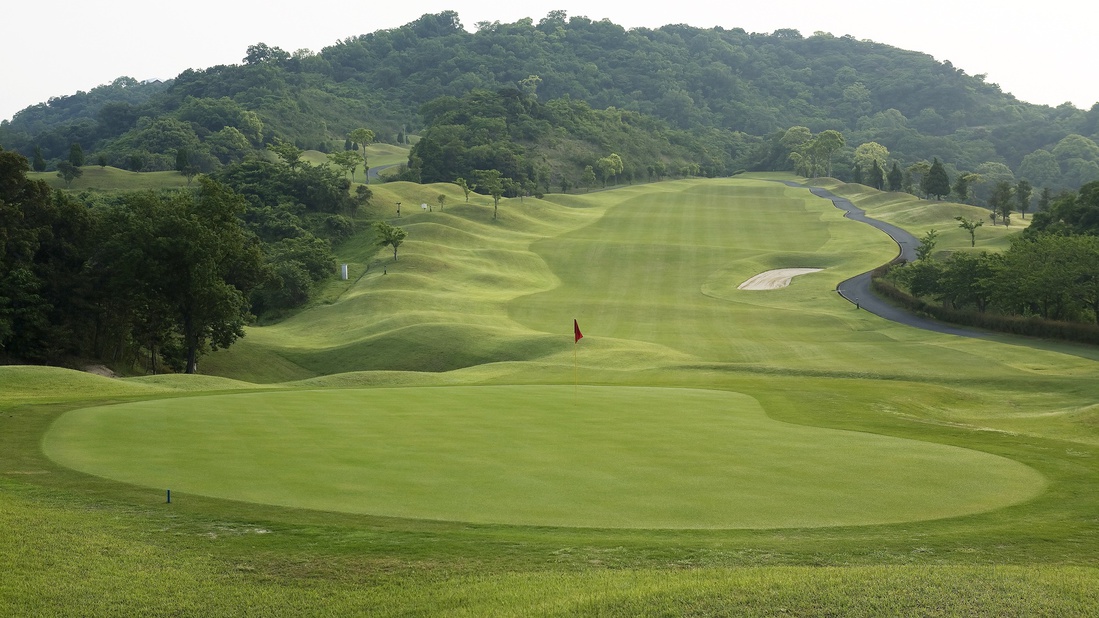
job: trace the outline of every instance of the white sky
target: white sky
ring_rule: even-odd
[[[107,83],[120,76],[168,79],[186,69],[240,63],[248,45],[261,42],[292,52],[303,47],[316,51],[345,38],[403,25],[425,14],[454,9],[469,32],[480,21],[514,22],[526,16],[538,21],[551,10],[565,10],[568,15],[610,20],[627,28],[682,23],[703,28],[716,26],[768,33],[780,28],[795,28],[807,37],[817,30],[871,40],[949,60],[970,75],[987,74],[987,80],[1027,102],[1054,105],[1070,102],[1086,110],[1099,100],[1099,73],[1096,39],[1090,28],[1099,20],[1099,6],[1087,0],[1006,1],[923,0],[919,3],[858,0],[836,3],[802,0],[778,0],[746,2],[684,0],[671,2],[538,0],[500,4],[483,0],[403,2],[267,0],[45,0],[41,2],[19,0],[4,8],[4,26],[0,28],[0,120],[9,119],[24,107]]]

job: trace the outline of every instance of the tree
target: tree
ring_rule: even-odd
[[[959,173],[952,188],[952,192],[961,203],[966,203],[970,197],[969,188],[972,174],[963,173]]]
[[[147,342],[154,359],[158,346],[165,351],[179,350],[179,366],[188,373],[196,372],[198,357],[208,349],[226,348],[243,335],[244,324],[251,318],[249,293],[262,282],[264,268],[258,239],[245,229],[240,217],[246,208],[246,200],[225,186],[203,175],[198,192],[159,193],[145,192],[126,194],[117,205],[102,212],[98,236],[103,239],[93,263],[111,282],[112,296],[132,308],[135,333]]]
[[[267,145],[267,148],[272,152],[289,167],[293,172],[300,163],[300,158],[304,151],[291,143],[279,138],[276,138],[274,142]]]
[[[0,350],[6,358],[47,362],[72,352],[93,328],[86,316],[90,314],[86,297],[92,290],[84,278],[88,252],[97,239],[90,231],[90,210],[66,195],[52,191],[44,180],[28,180],[29,164],[23,156],[0,147]]]
[[[518,81],[519,88],[525,95],[531,98],[537,98],[537,90],[543,79],[537,75],[530,75],[526,78],[522,79]]]
[[[378,244],[381,246],[388,246],[393,248],[394,261],[398,261],[398,248],[407,237],[407,233],[403,228],[392,226],[384,221],[379,221],[375,223],[375,227],[379,234]]]
[[[989,204],[993,214],[1002,218],[1005,226],[1010,226],[1010,214],[1012,210],[1012,199],[1014,191],[1010,183],[1006,181],[1000,181],[994,187],[989,199]]]
[[[58,169],[57,176],[61,178],[65,181],[67,187],[70,187],[73,180],[82,176],[83,172],[81,168],[73,165],[70,161],[61,161],[58,165]]]
[[[499,170],[492,169],[490,170],[475,170],[474,173],[477,179],[477,186],[483,191],[492,196],[494,203],[494,211],[493,220],[497,219],[498,205],[499,201],[503,194],[504,189],[503,176]]]
[[[440,210],[443,210],[447,197],[445,194],[439,194],[437,197],[437,201],[440,207]]]
[[[929,229],[921,239],[920,244],[916,250],[918,260],[923,261],[930,257],[937,243],[938,232],[933,229]]]
[[[588,165],[584,169],[581,176],[581,183],[585,188],[589,188],[594,185],[596,178],[595,172],[592,166]]]
[[[925,160],[921,160],[910,165],[906,168],[905,185],[904,189],[909,192],[913,192],[917,185],[922,187],[924,179],[930,170],[931,164]]]
[[[980,312],[985,312],[989,305],[1001,273],[1000,265],[1002,261],[1000,254],[993,254],[984,251],[976,253],[962,252],[954,253],[946,262],[940,272],[939,290],[942,300],[948,302],[957,308],[973,305]]]
[[[903,173],[896,161],[894,161],[893,165],[888,175],[888,182],[889,190],[894,192],[902,190],[903,177]]]
[[[463,178],[460,177],[455,180],[455,184],[459,186],[462,190],[465,197],[465,201],[468,202],[470,192],[476,188],[476,185],[471,185]]]
[[[35,172],[40,172],[45,171],[47,165],[42,153],[40,146],[36,145],[34,148],[32,168]]]
[[[331,153],[327,155],[328,160],[342,170],[344,174],[350,173],[353,182],[354,182],[356,169],[362,162],[361,156],[355,151],[344,150]]]
[[[921,183],[921,189],[927,196],[935,196],[936,199],[940,200],[945,196],[949,194],[951,190],[949,177],[943,165],[936,156]]]
[[[975,247],[975,229],[983,225],[983,221],[979,220],[970,220],[962,216],[956,216],[955,220],[959,221],[959,226],[967,231],[971,237],[971,247]]]
[[[205,141],[209,152],[213,155],[223,164],[230,164],[241,160],[253,150],[251,143],[241,131],[234,127],[226,126],[208,136]],[[302,151],[291,144],[281,143],[274,151],[293,169],[297,168]]]
[[[1052,192],[1049,187],[1043,187],[1038,200],[1038,210],[1043,211],[1047,210],[1052,202],[1053,198]]]
[[[816,158],[823,162],[825,175],[832,176],[832,163],[833,155],[845,146],[845,140],[843,136],[839,131],[833,130],[826,130],[817,135],[813,141],[812,150]]]
[[[876,142],[867,142],[859,145],[855,150],[854,155],[854,162],[861,170],[871,170],[875,162],[884,169],[884,167],[889,158],[889,152],[886,147]]]
[[[1020,181],[1016,184],[1015,193],[1016,200],[1023,219],[1025,220],[1025,215],[1030,206],[1033,190],[1032,185],[1025,179]]]
[[[1017,170],[1020,176],[1037,186],[1052,186],[1056,187],[1062,185],[1062,173],[1056,157],[1049,150],[1040,149],[1027,154],[1023,159]]]
[[[623,171],[624,167],[622,160],[619,155],[613,153],[605,157],[598,159],[596,165],[600,171],[600,175],[604,188],[609,177],[613,178]]]
[[[75,167],[82,167],[85,163],[85,156],[82,148],[79,143],[72,143],[70,146],[68,161]]]
[[[179,148],[176,153],[176,159],[175,168],[178,172],[186,177],[190,186],[192,180],[197,173],[197,167],[192,165],[189,151],[185,148]]]
[[[275,63],[282,63],[290,59],[290,54],[278,47],[271,47],[261,42],[256,44],[248,46],[246,50],[247,55],[243,60],[245,64],[257,64],[266,62]]]
[[[879,190],[883,189],[885,184],[884,171],[881,165],[878,161],[874,160],[871,165],[867,180],[869,185]]]
[[[374,141],[376,136],[372,130],[364,128],[359,128],[354,130],[349,134],[349,138],[361,148],[362,159],[364,166],[364,175],[366,175],[366,182],[369,183],[369,168],[366,150],[368,145]]]
[[[812,138],[812,134],[809,128],[802,126],[793,126],[788,129],[779,140],[778,144],[785,153],[781,155],[783,159],[791,158],[792,154],[801,152],[804,145],[808,143]]]

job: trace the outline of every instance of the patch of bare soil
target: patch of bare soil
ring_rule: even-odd
[[[83,371],[93,374],[111,378],[118,378],[119,376],[114,372],[108,368],[102,365],[89,365],[84,367]]]

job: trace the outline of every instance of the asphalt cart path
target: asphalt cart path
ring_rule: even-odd
[[[947,324],[919,316],[888,303],[871,292],[871,273],[867,272],[844,281],[837,286],[837,292],[859,309],[867,311],[885,319],[909,326],[946,334],[976,338],[988,338],[991,333]],[[836,207],[844,211],[847,218],[864,223],[883,231],[891,237],[898,246],[898,257],[911,262],[916,259],[916,248],[920,243],[912,234],[896,226],[866,216],[865,212],[848,200],[819,187],[808,187],[787,181],[787,185],[800,188],[808,188],[813,195],[831,200]]]

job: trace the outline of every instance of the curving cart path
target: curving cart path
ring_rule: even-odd
[[[909,326],[946,334],[976,338],[987,338],[991,334],[982,331],[946,324],[916,315],[888,303],[871,292],[871,272],[866,272],[838,284],[837,291],[841,296],[861,309],[866,310],[880,317]],[[789,181],[784,181],[789,187],[806,188],[814,195],[831,200],[836,207],[844,211],[846,218],[865,223],[885,232],[898,244],[900,258],[910,261],[916,260],[916,248],[920,243],[912,234],[896,226],[866,216],[864,211],[845,198],[839,197],[824,189],[817,187],[808,187]]]

